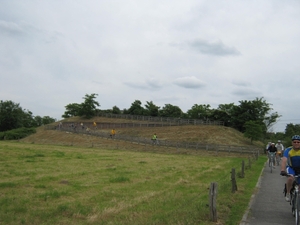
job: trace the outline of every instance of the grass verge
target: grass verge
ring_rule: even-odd
[[[0,184],[0,224],[120,224],[124,225],[147,224],[200,224],[207,225],[216,224],[209,220],[208,191],[211,182],[217,182],[219,187],[217,202],[218,218],[218,224],[238,224],[247,207],[266,157],[262,157],[252,165],[251,169],[247,169],[245,178],[237,178],[238,191],[232,195],[231,188],[230,173],[232,168],[240,169],[243,158],[238,155],[224,156],[163,154],[144,152],[136,152],[64,146],[41,145],[2,141],[0,145],[0,174],[2,178]]]

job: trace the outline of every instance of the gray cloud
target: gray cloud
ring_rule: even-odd
[[[262,95],[262,93],[248,88],[245,88],[241,89],[237,89],[231,92],[234,95],[238,96],[243,100],[242,98],[253,98],[253,99]]]
[[[237,86],[240,86],[245,87],[250,86],[250,83],[246,81],[236,80],[235,80],[231,83]]]
[[[139,81],[133,82],[125,82],[123,83],[129,87],[135,88],[138,89],[142,89],[146,90],[145,89],[149,90],[154,89],[161,89],[163,86],[164,85],[157,80],[155,79],[149,79],[143,82]]]
[[[197,78],[193,76],[189,76],[191,77],[183,77],[175,79],[173,83],[181,87],[189,89],[195,89],[202,88],[206,86],[205,82],[204,82]]]
[[[158,89],[162,88],[163,85],[157,80],[155,79],[151,79],[146,81],[147,86],[152,87],[150,88]]]
[[[196,39],[196,40],[188,42],[187,43],[190,48],[198,52],[203,54],[220,56],[233,55],[240,55],[240,53],[236,48],[227,46],[225,45],[220,41],[210,42],[206,40],[200,39]]]
[[[5,34],[12,35],[19,35],[23,33],[24,33],[24,31],[22,27],[17,24],[13,22],[9,22],[1,20],[0,21],[0,32]]]

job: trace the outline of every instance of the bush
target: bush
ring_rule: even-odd
[[[0,132],[0,140],[17,140],[25,137],[37,132],[35,128],[26,128],[22,127],[24,128],[19,128],[3,132]]]

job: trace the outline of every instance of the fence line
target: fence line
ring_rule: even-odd
[[[153,142],[150,138],[138,137],[129,136],[125,135],[118,134],[113,137],[113,139],[126,141],[128,142],[141,144],[146,145],[152,145],[170,148],[184,149],[189,150],[198,150],[210,152],[215,152],[217,155],[219,151],[220,152],[238,153],[245,154],[254,154],[262,151],[260,148],[254,147],[239,146],[223,145],[210,144],[206,143],[194,142],[183,142],[164,140],[157,140],[157,142]],[[111,138],[109,134],[106,132],[91,130],[87,131],[86,129],[70,127],[66,126],[59,127],[51,125],[46,125],[45,128],[47,130],[52,130],[65,131],[75,133],[90,135],[99,137],[104,138]]]
[[[179,118],[169,117],[164,117],[144,116],[138,115],[122,114],[118,114],[102,113],[98,113],[97,115],[98,117],[115,118],[126,119],[144,121],[154,122],[170,124],[175,125],[215,125],[224,126],[224,122],[222,121],[213,121],[206,119],[208,120],[192,119]]]
[[[217,206],[218,186],[218,182],[211,182],[209,190],[209,203],[210,220],[214,222],[216,222],[218,218],[217,215]],[[241,167],[241,171],[237,173],[235,168],[232,168],[231,172],[231,193],[233,194],[238,191],[237,181],[237,177],[240,178],[245,178],[245,162],[246,161],[242,160]],[[249,155],[248,160],[248,162],[247,169],[251,169],[251,163],[257,161],[259,156],[259,152],[255,152],[251,158]],[[238,173],[238,177],[237,175]]]

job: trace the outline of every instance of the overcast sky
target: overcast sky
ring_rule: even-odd
[[[167,104],[177,105],[185,112],[195,104],[209,104],[213,110],[221,104],[238,103],[242,100],[253,100],[257,97],[263,97],[281,117],[279,122],[274,126],[274,131],[284,131],[287,123],[299,124],[300,80],[300,0],[187,0],[183,1],[173,0],[53,0],[49,1],[39,0],[1,0],[0,15],[0,100],[10,100],[31,111],[33,115],[50,116],[59,120],[64,112],[66,104],[75,103],[82,103],[85,94],[98,93],[97,101],[101,104],[100,109],[111,109],[114,105],[121,109],[129,108],[135,100],[140,100],[144,106],[148,100],[161,107]]]

